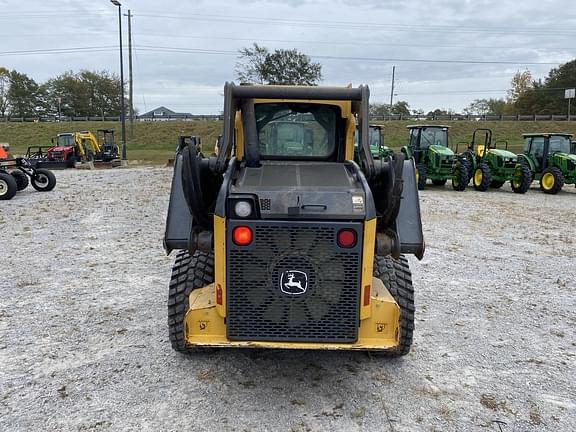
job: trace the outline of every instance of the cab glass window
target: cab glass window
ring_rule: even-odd
[[[312,104],[286,103],[273,103],[269,104],[255,104],[255,111],[261,158],[289,158],[294,157],[299,158],[322,159],[328,158],[333,155],[336,149],[339,108]]]

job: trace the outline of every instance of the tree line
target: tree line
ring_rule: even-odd
[[[105,71],[94,71],[82,70],[78,72],[69,71],[48,80],[40,84],[26,74],[0,67],[0,117],[34,117],[49,116],[54,117],[119,116],[121,109],[121,101],[120,80],[116,75]]]
[[[41,84],[37,83],[26,74],[0,67],[0,117],[24,117],[55,116],[76,117],[119,116],[121,108],[120,79],[107,71],[92,71],[66,72]],[[475,99],[462,112],[468,115],[509,115],[560,114],[566,112],[567,103],[564,97],[564,89],[576,87],[576,59],[551,70],[546,78],[534,80],[529,70],[519,71],[514,75],[506,98]],[[238,60],[235,67],[236,77],[242,83],[289,85],[318,85],[322,78],[322,64],[311,61],[310,57],[296,50],[277,49],[273,52],[255,43],[250,47],[239,50]],[[424,110],[411,108],[407,101],[401,100],[392,105],[383,103],[373,103],[370,107],[370,114],[376,116],[399,115],[424,115]],[[437,108],[426,115],[441,115],[456,114],[453,109]]]

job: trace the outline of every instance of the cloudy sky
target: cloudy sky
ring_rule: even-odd
[[[576,8],[571,0],[355,0],[238,0],[232,1],[122,0],[123,13],[131,8],[133,20],[135,106],[141,113],[163,104],[176,111],[201,114],[218,113],[222,108],[222,83],[235,79],[234,66],[237,60],[237,50],[256,42],[271,49],[296,48],[321,63],[325,85],[369,84],[373,101],[389,102],[392,65],[396,66],[396,100],[406,100],[412,109],[452,108],[458,111],[477,98],[504,97],[515,71],[529,69],[535,78],[545,77],[551,68],[576,58]],[[0,66],[18,70],[41,82],[68,70],[82,69],[119,71],[117,8],[107,0],[0,0],[0,33],[3,41],[0,51]],[[124,17],[123,25],[126,44],[126,21]]]

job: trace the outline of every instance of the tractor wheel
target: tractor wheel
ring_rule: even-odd
[[[55,188],[56,182],[56,178],[54,174],[50,171],[46,169],[37,169],[31,179],[32,186],[39,192],[46,192],[50,191]]]
[[[487,191],[491,183],[491,174],[490,169],[488,165],[483,163],[478,165],[478,166],[474,172],[473,177],[473,184],[475,189],[482,192]]]
[[[469,181],[468,166],[467,161],[464,159],[457,161],[454,166],[452,174],[452,186],[454,190],[459,191],[464,191],[466,188]]]
[[[188,251],[180,251],[177,256],[172,270],[172,274],[169,286],[168,303],[168,318],[169,338],[173,349],[180,352],[189,352],[206,351],[198,348],[187,347],[184,332],[184,321],[189,305],[189,296],[192,291],[210,284],[214,282],[214,261],[213,254],[197,251],[191,256]]]
[[[424,190],[426,185],[427,180],[426,173],[426,166],[423,164],[418,164],[416,167],[416,176],[417,180],[418,190]]]
[[[407,354],[410,350],[412,344],[414,327],[414,314],[415,310],[414,301],[414,291],[408,262],[403,255],[398,259],[387,257],[376,256],[374,266],[374,276],[381,280],[399,306],[400,308],[400,335],[399,346],[393,350],[383,351],[374,351],[373,354],[391,356],[402,356]]]
[[[512,190],[516,193],[524,194],[528,191],[531,185],[532,181],[532,173],[527,165],[522,165],[516,168],[516,171],[512,180],[511,179],[511,184]]]
[[[559,169],[555,167],[551,167],[544,170],[541,177],[540,182],[540,187],[543,192],[547,194],[557,194],[562,188],[564,184],[564,179],[562,173]]]
[[[9,200],[14,197],[18,190],[16,179],[11,175],[5,172],[0,172],[0,200]]]
[[[502,181],[492,180],[490,184],[490,188],[497,189],[501,188],[504,184],[506,182]]]
[[[29,180],[28,177],[23,171],[19,170],[15,170],[10,173],[14,178],[16,180],[18,191],[24,190],[29,184]]]
[[[438,186],[443,186],[447,183],[447,179],[435,179],[437,180],[432,180],[433,185]]]

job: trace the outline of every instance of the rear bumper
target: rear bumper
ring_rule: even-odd
[[[234,341],[228,340],[225,321],[216,311],[216,296],[214,284],[196,290],[191,293],[189,300],[190,306],[185,319],[185,338],[188,345],[192,347],[270,348],[279,349],[348,350],[391,350],[399,345],[399,332],[400,310],[398,305],[379,279],[373,279],[371,302],[371,313],[369,317],[360,321],[358,329],[358,339],[352,343],[328,343],[273,341]]]

